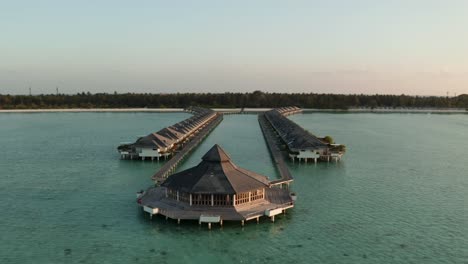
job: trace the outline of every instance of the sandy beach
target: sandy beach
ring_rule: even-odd
[[[459,108],[373,108],[375,109],[367,108],[351,108],[346,110],[342,109],[301,109],[305,112],[333,112],[354,113],[468,113],[467,109]]]
[[[303,108],[303,112],[307,113],[316,112],[331,112],[354,113],[468,113],[467,109],[457,108],[446,109],[434,108],[376,108],[372,109],[368,108],[351,108],[346,110],[338,109],[323,109]],[[0,113],[32,113],[55,112],[155,112],[160,113],[183,112],[184,108],[88,108],[72,108],[70,109],[8,109],[0,110]],[[213,110],[220,112],[231,113],[241,112],[241,108],[213,108]],[[270,108],[245,108],[244,113],[256,113],[270,110]]]
[[[0,113],[29,113],[52,112],[158,112],[163,113],[178,112],[182,112],[185,110],[182,108],[88,108],[72,108],[70,109],[14,109],[0,110]]]

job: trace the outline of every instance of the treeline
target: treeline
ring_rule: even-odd
[[[463,108],[468,109],[468,95],[466,94],[455,97],[425,96],[391,95],[344,95],[338,94],[290,93],[266,93],[259,91],[249,93],[191,93],[157,94],[115,93],[111,94],[105,93],[80,93],[71,95],[65,94],[21,95],[0,95],[0,109],[35,109],[58,108],[139,108],[143,107],[154,108],[181,108],[191,105],[195,105],[212,108],[248,108],[277,107],[293,105],[303,108],[334,109],[364,108],[380,108],[384,107],[393,108]]]

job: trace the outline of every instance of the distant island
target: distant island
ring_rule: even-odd
[[[344,94],[289,93],[270,93],[259,91],[248,93],[183,93],[163,94],[141,93],[95,93],[85,92],[74,94],[51,94],[29,95],[6,95],[0,94],[0,109],[59,109],[84,108],[182,108],[188,105],[196,105],[209,108],[273,108],[285,105],[294,105],[302,108],[331,109],[371,108],[449,108],[468,109],[468,94],[463,94],[455,97],[435,96],[384,95]]]

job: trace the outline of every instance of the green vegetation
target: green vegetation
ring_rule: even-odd
[[[215,108],[236,108],[277,107],[293,105],[303,108],[334,109],[346,109],[358,107],[373,108],[381,107],[394,108],[424,108],[428,107],[441,108],[468,108],[468,95],[462,95],[452,98],[432,96],[382,95],[344,95],[338,94],[290,93],[266,93],[259,91],[251,93],[186,93],[164,94],[143,94],[127,93],[121,94],[115,93],[111,94],[103,93],[92,94],[88,92],[70,95],[62,94],[46,94],[29,96],[25,95],[0,95],[0,109],[34,109],[57,108],[130,108],[137,107],[160,108],[181,108],[192,105]]]
[[[335,152],[339,152],[343,153],[346,152],[346,146],[344,145],[339,145],[335,146],[332,146],[330,149],[330,151]]]
[[[334,144],[334,139],[330,136],[326,136],[322,139],[329,144]]]

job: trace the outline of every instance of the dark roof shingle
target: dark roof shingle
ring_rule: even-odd
[[[170,176],[166,180],[162,185],[172,189],[195,194],[199,193],[212,194],[233,194],[240,193],[267,187],[269,186],[269,181],[267,177],[238,167],[234,164],[222,148],[218,145],[214,145],[203,157],[201,162],[196,166]]]

